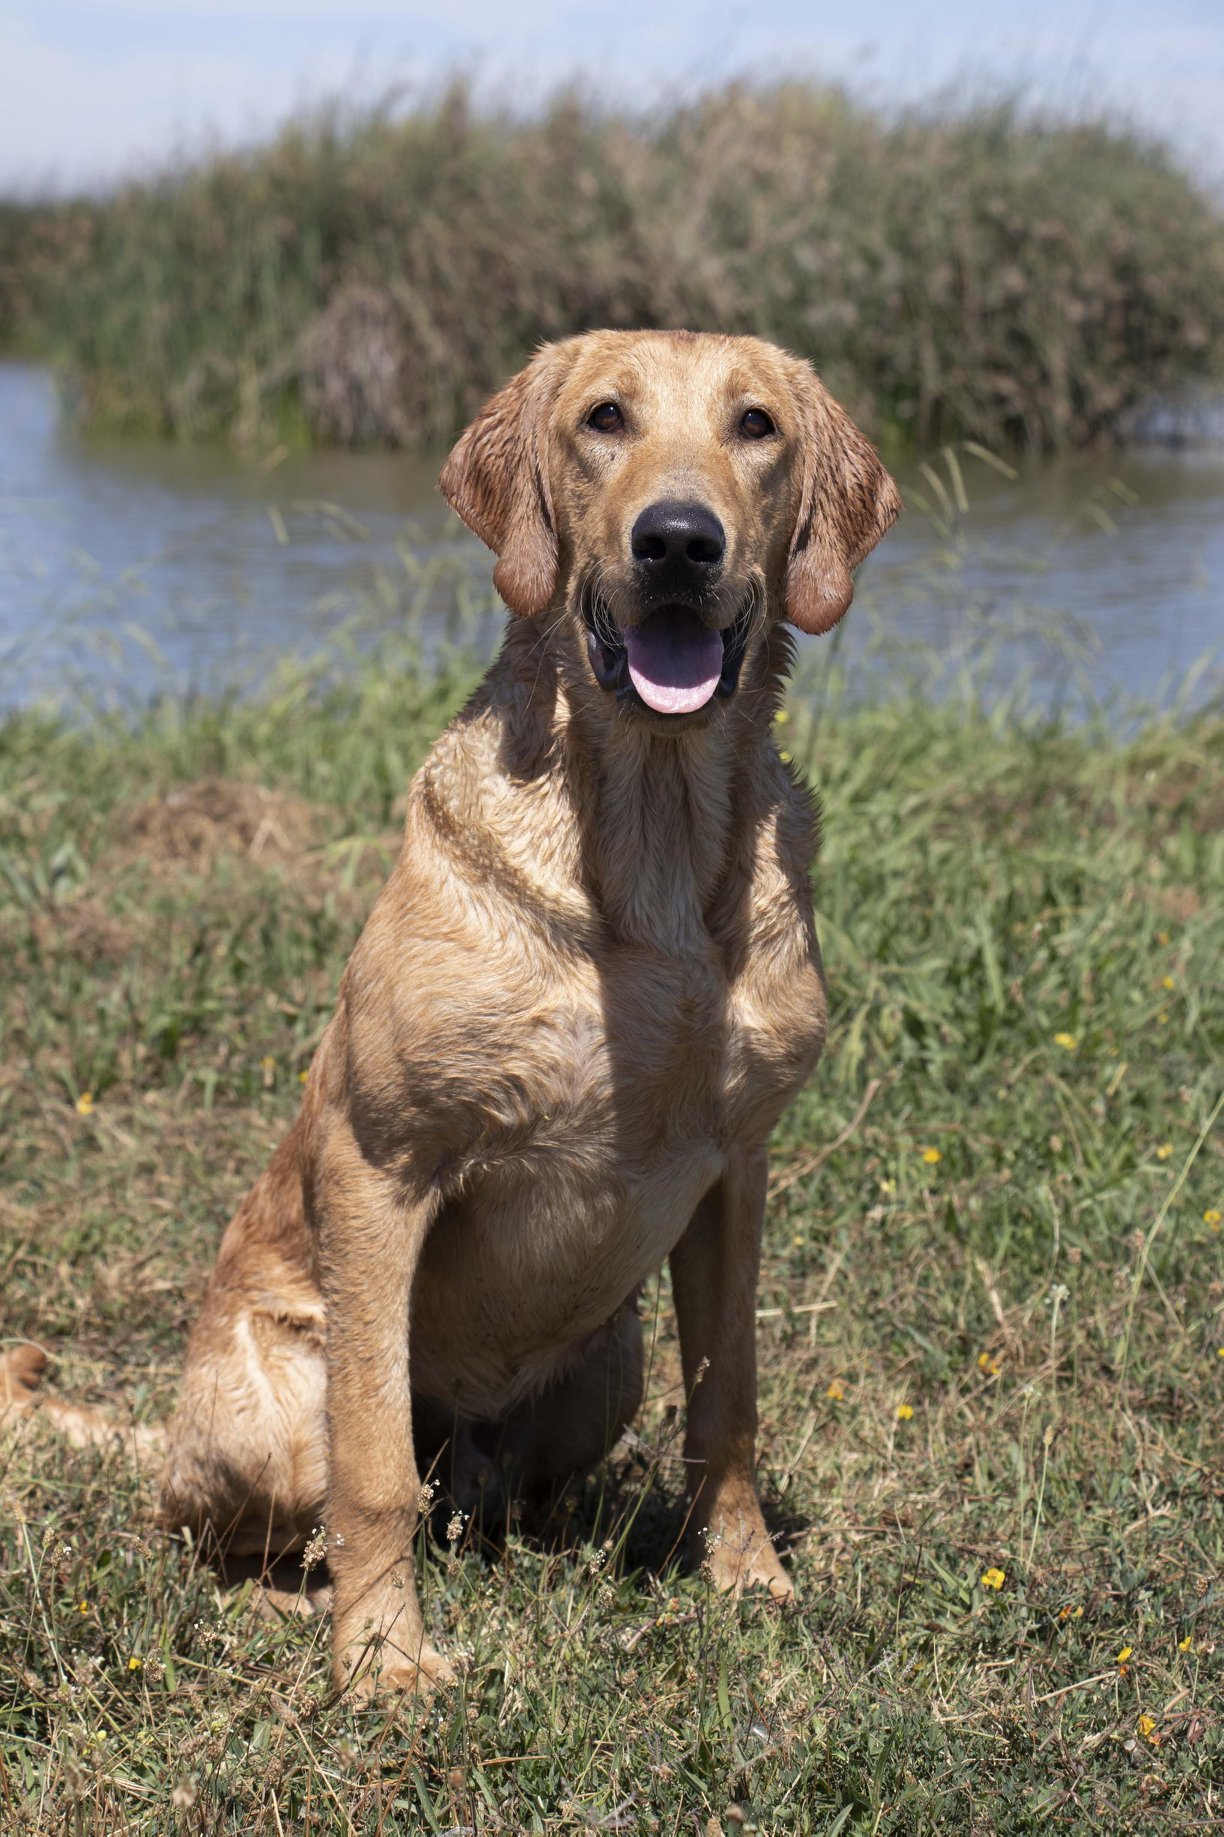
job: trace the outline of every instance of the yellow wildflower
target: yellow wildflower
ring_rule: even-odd
[[[298,1079],[301,1084],[306,1084],[309,1074],[307,1069],[301,1069],[298,1074]]]
[[[1167,975],[1162,978],[1161,987],[1168,992],[1172,990],[1176,987],[1174,979]]]
[[[1059,1620],[1065,1622],[1070,1619],[1082,1618],[1084,1610],[1082,1605],[1073,1607],[1068,1602],[1060,1611]]]
[[[1217,1348],[1217,1356],[1222,1359],[1224,1359],[1224,1346],[1220,1346],[1222,1347]]]
[[[90,1606],[88,1600],[82,1599],[78,1604],[77,1611],[83,1615],[89,1614]]]
[[[775,713],[774,718],[775,723],[782,725],[786,724],[790,718],[787,710],[783,708],[779,708]]]
[[[93,1113],[95,1106],[93,1094],[89,1091],[84,1091],[77,1098],[75,1108],[80,1116],[88,1116]]]
[[[1152,1739],[1155,1745],[1159,1745],[1159,1738],[1155,1736],[1156,1722],[1151,1715],[1144,1713],[1138,1717],[1138,1727],[1140,1735],[1146,1739]]]
[[[980,1580],[983,1587],[997,1591],[1001,1589],[1006,1579],[1006,1573],[998,1567],[991,1566],[982,1574]]]
[[[1159,1025],[1165,1025],[1168,1023],[1169,1017],[1167,1010],[1161,1009],[1158,1014],[1157,1018]]]
[[[907,1421],[913,1418],[914,1412],[913,1407],[907,1403],[902,1403],[897,1407],[896,1416],[898,1421]]]
[[[839,1402],[844,1401],[845,1393],[844,1387],[841,1381],[835,1379],[827,1386],[826,1397],[833,1402]]]
[[[1193,1637],[1187,1634],[1178,1644],[1178,1650],[1182,1652],[1189,1652],[1193,1650]]]
[[[1123,1665],[1131,1658],[1133,1651],[1133,1647],[1129,1644],[1123,1646],[1116,1656],[1116,1663]]]
[[[143,1661],[139,1656],[131,1655],[128,1661],[128,1668],[129,1672],[137,1672],[143,1669]]]
[[[789,764],[793,762],[792,755],[788,750],[779,750],[779,759],[785,764]]]
[[[1203,1222],[1213,1230],[1218,1231],[1224,1221],[1224,1215],[1219,1208],[1212,1207],[1205,1210],[1203,1214]]]
[[[926,1146],[921,1151],[921,1157],[924,1163],[931,1166],[937,1165],[942,1159],[941,1151],[937,1148],[932,1146]]]
[[[1172,1143],[1165,1142],[1158,1145],[1155,1150],[1156,1158],[1162,1161],[1168,1160],[1173,1154],[1174,1151]]]
[[[1078,1042],[1076,1038],[1072,1033],[1063,1031],[1053,1035],[1055,1044],[1067,1051],[1076,1051]]]
[[[984,1351],[979,1354],[977,1362],[979,1369],[985,1374],[992,1378],[1000,1376],[1002,1365],[1001,1360]]]

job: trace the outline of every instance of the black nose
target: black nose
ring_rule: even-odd
[[[631,549],[634,560],[643,565],[652,577],[677,576],[702,577],[721,563],[726,548],[724,528],[718,518],[702,504],[664,501],[649,505],[637,517],[631,532]]]

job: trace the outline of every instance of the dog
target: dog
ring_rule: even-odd
[[[669,1260],[688,1403],[684,1447],[695,1546],[720,1587],[792,1595],[756,1495],[755,1301],[771,1131],[821,1055],[827,996],[809,889],[818,815],[770,735],[799,632],[826,633],[851,604],[853,570],[895,521],[901,500],[872,447],[804,362],[752,337],[601,331],[543,347],[463,432],[440,477],[443,496],[497,557],[493,580],[511,615],[499,656],[410,785],[402,853],[350,959],[294,1125],[228,1226],[188,1349],[180,1401],[166,1433],[159,1520],[252,1557],[299,1549],[322,1519],[333,1586],[333,1681],[364,1695],[427,1688],[454,1676],[424,1632],[412,1556],[426,1473],[445,1449],[458,1496],[499,1484],[536,1503],[603,1459],[634,1417],[644,1388],[637,1292],[650,1270]],[[80,1440],[96,1433],[89,1414],[37,1392],[39,1356],[24,1347],[6,1362],[10,1409],[44,1407]]]

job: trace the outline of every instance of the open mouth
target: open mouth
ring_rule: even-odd
[[[639,623],[622,631],[588,598],[583,602],[591,667],[600,685],[623,699],[636,701],[658,714],[672,716],[692,714],[717,697],[731,697],[737,688],[750,622],[750,609],[746,606],[733,623],[721,631],[711,630],[691,608],[679,604],[661,607]]]

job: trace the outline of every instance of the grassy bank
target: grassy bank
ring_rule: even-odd
[[[1218,211],[1159,150],[1107,125],[1045,125],[1012,109],[886,121],[834,92],[799,85],[763,90],[737,86],[650,118],[621,118],[563,97],[539,120],[477,110],[461,86],[403,116],[311,117],[266,146],[124,188],[110,198],[0,215],[0,335],[60,364],[80,413],[96,423],[261,442],[287,437],[403,444],[444,442],[536,342],[593,326],[677,325],[757,332],[814,357],[836,391],[875,432],[925,445],[960,434],[998,446],[1062,449],[1096,438],[1145,395],[1219,373],[1224,350],[1224,227]]]
[[[469,1658],[463,1687],[418,1716],[355,1715],[327,1695],[323,1628],[258,1620],[245,1597],[220,1597],[184,1549],[148,1536],[148,1487],[122,1458],[70,1453],[32,1431],[0,1454],[0,1823],[16,1832],[547,1831],[1003,1833],[1191,1830],[1214,1819],[1224,1761],[1218,1634],[1224,1515],[1219,1424],[1224,1395],[1224,1153],[1216,1110],[1224,1050],[1224,730],[1217,715],[1114,742],[921,702],[789,721],[784,737],[824,793],[827,839],[816,888],[834,1002],[830,1054],[778,1137],[760,1306],[762,1488],[799,1582],[795,1612],[721,1600],[668,1564],[681,1527],[677,1350],[666,1282],[647,1293],[653,1377],[638,1435],[580,1502],[571,1547],[558,1556],[517,1541],[493,1558],[460,1539],[427,1558],[424,1600],[433,1635]],[[184,1337],[224,1220],[290,1118],[342,964],[395,848],[397,798],[461,683],[374,669],[321,700],[295,690],[232,708],[164,709],[138,726],[65,729],[29,715],[0,726],[0,1330],[50,1345],[59,1388],[154,1416],[169,1406]]]

